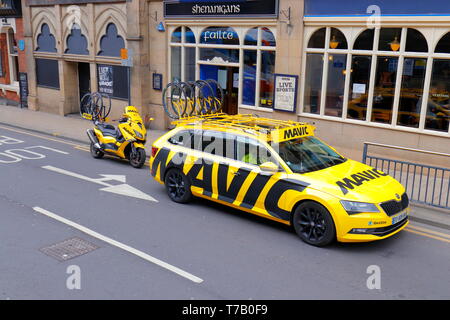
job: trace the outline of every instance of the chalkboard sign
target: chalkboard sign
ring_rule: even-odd
[[[27,73],[20,72],[19,75],[19,83],[20,103],[20,107],[23,108],[27,108],[28,106],[27,102],[28,92],[28,80]]]

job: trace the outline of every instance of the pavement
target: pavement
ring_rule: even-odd
[[[331,299],[450,299],[449,261],[450,257],[450,231],[413,221],[405,230],[383,241],[354,244],[335,243],[325,248],[316,248],[303,243],[289,227],[252,215],[199,199],[185,205],[169,201],[164,187],[153,180],[147,166],[139,170],[131,168],[127,163],[113,158],[93,159],[85,145],[65,138],[51,136],[0,124],[0,299],[190,299],[251,300],[281,299],[288,300]],[[54,250],[74,238],[91,245],[66,247],[64,251]],[[27,111],[20,111],[24,117]]]
[[[92,128],[92,122],[81,118],[79,115],[71,115],[64,117],[59,115],[42,112],[37,112],[12,106],[2,105],[0,108],[0,124],[21,128],[48,135],[67,139],[84,144],[89,144],[90,142],[86,134],[86,130]],[[417,204],[412,204],[412,208],[411,219],[419,222],[428,224],[450,230],[450,211]],[[154,141],[167,131],[149,129],[147,135],[148,138],[146,146],[146,150],[147,156],[151,154],[151,146]]]

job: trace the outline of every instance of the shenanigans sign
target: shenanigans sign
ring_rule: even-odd
[[[278,0],[164,0],[164,15],[166,18],[187,17],[234,17],[238,16],[243,17],[278,17]]]

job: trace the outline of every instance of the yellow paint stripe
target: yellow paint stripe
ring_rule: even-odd
[[[431,234],[442,237],[450,239],[450,234],[447,234],[443,233],[428,229],[411,225],[409,225],[409,228],[411,228],[417,231],[419,231]]]
[[[426,237],[434,239],[440,241],[450,243],[450,240],[448,239],[443,238],[435,236],[425,233],[417,231],[407,228],[403,229],[408,232],[412,233]]]

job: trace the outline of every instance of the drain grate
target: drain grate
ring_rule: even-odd
[[[85,240],[80,238],[75,237],[66,240],[40,249],[41,252],[60,261],[65,261],[85,254],[95,250],[99,248],[99,247]]]

